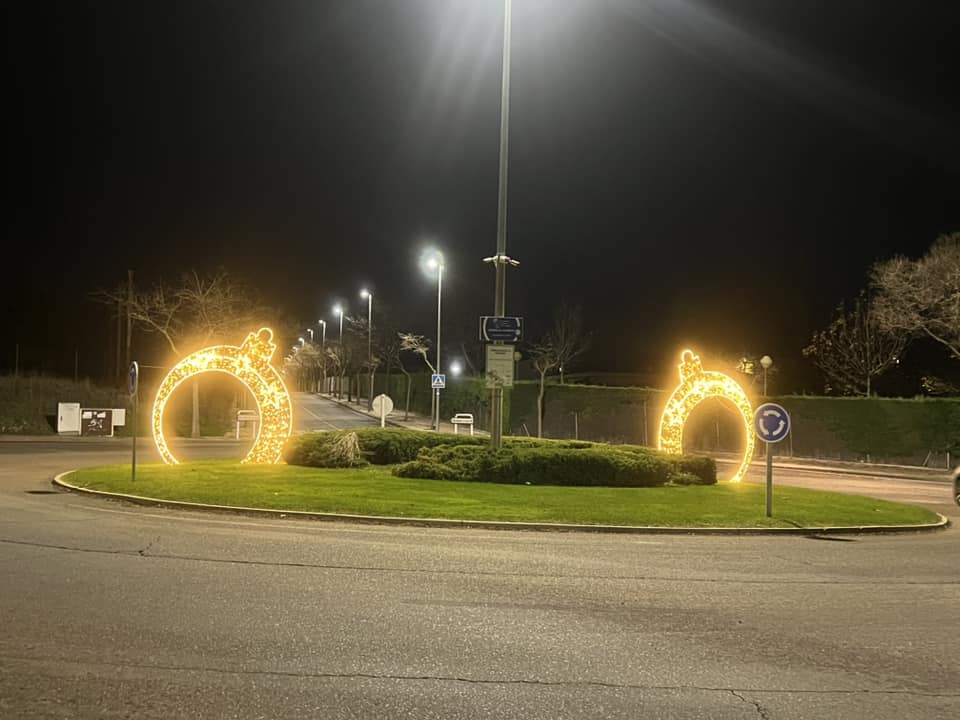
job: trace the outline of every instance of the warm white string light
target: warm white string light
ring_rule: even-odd
[[[658,434],[658,449],[675,454],[682,453],[683,428],[692,410],[706,399],[717,397],[725,399],[733,404],[743,419],[745,436],[745,450],[741,463],[730,482],[738,482],[743,479],[753,455],[755,443],[753,427],[753,409],[745,392],[737,382],[723,373],[704,370],[699,357],[691,350],[683,350],[679,369],[681,381],[669,398],[661,416]]]
[[[231,375],[240,381],[252,394],[258,407],[259,420],[253,445],[242,462],[259,463],[280,463],[283,448],[292,431],[292,406],[289,393],[280,375],[269,362],[276,348],[270,328],[262,328],[256,332],[250,332],[241,346],[218,345],[199,350],[185,357],[170,370],[161,382],[153,405],[152,418],[153,439],[163,461],[168,464],[175,464],[179,462],[168,447],[163,431],[163,415],[166,404],[176,389],[189,378],[204,372],[221,372]]]

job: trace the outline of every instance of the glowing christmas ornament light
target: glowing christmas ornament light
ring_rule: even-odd
[[[221,372],[231,375],[244,384],[254,397],[258,409],[259,421],[253,445],[242,462],[261,463],[279,463],[283,447],[292,430],[292,406],[290,396],[280,375],[269,363],[276,348],[270,328],[261,328],[258,332],[250,332],[241,346],[218,345],[199,350],[185,357],[170,370],[161,382],[153,405],[152,418],[153,439],[163,461],[168,464],[175,464],[179,462],[169,449],[163,433],[163,415],[166,404],[173,393],[184,381],[198,374],[208,372]]]
[[[730,482],[739,482],[745,474],[753,455],[755,442],[753,427],[753,409],[745,392],[737,382],[725,374],[714,371],[705,371],[698,356],[692,350],[683,350],[679,369],[681,382],[670,396],[662,413],[658,433],[658,449],[677,454],[682,453],[682,444],[684,424],[695,407],[708,398],[719,397],[727,400],[734,405],[741,416],[744,426],[745,448],[742,460]]]

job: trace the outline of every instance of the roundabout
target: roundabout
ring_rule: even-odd
[[[5,630],[0,640],[0,708],[7,717],[289,717],[600,718],[672,717],[756,718],[760,707],[769,718],[843,717],[950,717],[959,701],[960,672],[952,649],[960,643],[954,612],[960,597],[959,538],[956,528],[930,533],[838,535],[634,535],[321,522],[291,517],[225,514],[114,502],[75,493],[50,493],[50,478],[64,471],[125,462],[127,443],[54,441],[0,444],[0,565],[7,580],[0,588]],[[877,493],[957,517],[945,480],[907,480],[783,470],[783,482],[874,487]],[[241,446],[184,443],[174,448],[187,469],[198,454],[243,453]],[[758,479],[752,467],[740,488]],[[146,462],[160,460],[143,447]]]

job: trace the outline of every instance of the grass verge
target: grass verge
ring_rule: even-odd
[[[936,515],[924,509],[871,498],[787,487],[774,489],[774,519],[764,517],[764,487],[753,484],[635,488],[532,486],[397,478],[391,474],[391,466],[370,466],[353,469],[330,469],[277,465],[267,466],[241,465],[231,461],[205,461],[171,466],[155,464],[139,466],[136,481],[131,483],[128,465],[83,469],[70,474],[66,481],[81,487],[160,499],[283,510],[425,518],[672,527],[811,527],[916,524],[936,521]]]

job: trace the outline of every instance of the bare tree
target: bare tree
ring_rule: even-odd
[[[221,268],[212,274],[201,275],[194,270],[182,276],[179,283],[172,285],[159,282],[151,288],[138,290],[129,282],[113,290],[97,290],[92,299],[112,306],[121,305],[126,308],[128,317],[142,330],[162,337],[174,355],[179,356],[187,347],[201,347],[211,342],[227,340],[237,331],[250,329],[255,322],[262,319],[265,310],[254,292]],[[192,380],[193,392],[192,437],[199,437],[199,378]]]
[[[906,343],[905,333],[885,330],[879,325],[873,313],[871,304],[865,295],[861,295],[848,312],[842,302],[836,310],[835,318],[827,328],[814,334],[810,345],[803,349],[803,354],[822,370],[830,381],[845,393],[870,396],[872,389],[872,380],[898,362]]]
[[[411,333],[402,333],[398,333],[401,343],[401,350],[413,352],[421,357],[429,369],[432,375],[436,373],[436,369],[429,359],[430,341],[424,336]],[[435,393],[431,392],[431,417],[434,417],[434,411]]]
[[[394,332],[391,336],[385,339],[383,345],[383,354],[389,381],[389,373],[392,368],[398,368],[404,376],[405,380],[405,403],[404,420],[409,420],[409,410],[411,390],[411,375],[404,365],[402,355],[403,346],[402,335]]]
[[[542,437],[542,429],[544,409],[545,382],[547,374],[560,365],[560,358],[555,339],[549,332],[545,337],[531,346],[528,353],[532,360],[533,367],[539,374],[539,389],[537,399],[537,438]]]
[[[564,384],[564,372],[570,369],[583,353],[589,348],[590,339],[583,329],[582,309],[578,306],[571,306],[563,301],[554,316],[553,327],[550,340],[557,359],[560,378],[560,383]]]
[[[960,231],[939,237],[933,244],[927,254],[916,260],[899,257],[873,265],[870,279],[876,292],[874,313],[878,323],[883,329],[902,332],[915,337],[926,337],[943,345],[954,359],[960,360]]]

